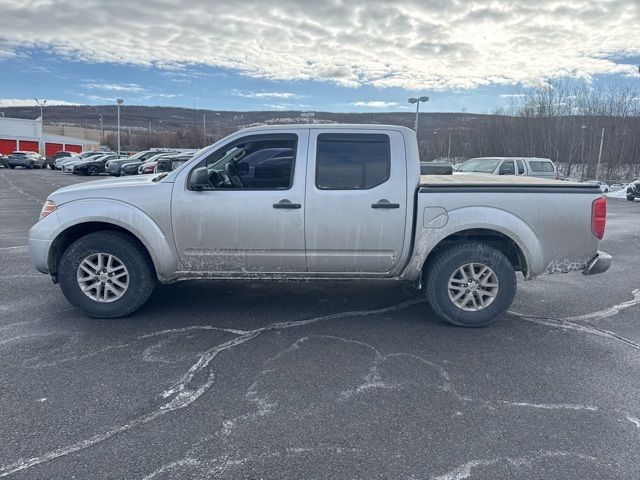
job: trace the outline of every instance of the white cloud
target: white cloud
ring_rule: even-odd
[[[374,101],[359,101],[351,104],[358,107],[367,108],[377,108],[381,109],[395,107],[399,104],[396,102]]]
[[[347,2],[311,2],[303,0],[247,1],[216,0],[215,7],[200,0],[184,0],[173,6],[163,0],[131,1],[73,0],[0,0],[0,31],[3,37],[0,58],[15,54],[21,46],[37,46],[80,61],[122,63],[165,68],[181,81],[181,69],[208,66],[227,68],[247,76],[277,80],[308,80],[327,81],[346,86],[399,87],[415,91],[474,88],[485,85],[536,84],[545,79],[561,77],[588,78],[596,74],[613,74],[640,77],[635,66],[613,58],[632,58],[640,53],[640,36],[636,30],[640,20],[640,3],[632,0],[577,0],[565,3],[554,0],[473,0],[458,2],[439,0],[351,0]],[[34,37],[33,25],[47,25]]]
[[[5,107],[30,107],[37,106],[34,99],[0,99],[0,108]],[[62,100],[48,99],[47,100],[46,106],[59,105],[79,105],[81,104],[66,101]]]
[[[303,96],[288,92],[245,92],[234,90],[232,92],[233,95],[245,98],[268,99],[294,99],[301,98]]]
[[[88,82],[82,85],[88,89],[102,90],[106,91],[125,92],[138,93],[147,91],[147,89],[137,84],[133,83],[126,84],[112,83],[104,83]]]

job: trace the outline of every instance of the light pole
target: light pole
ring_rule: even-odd
[[[41,102],[36,98],[34,98],[34,99],[36,103],[40,108],[40,114],[41,126],[40,139],[39,146],[40,154],[44,154],[45,150],[44,136],[44,132],[43,127],[44,127],[43,108],[46,104],[46,99]]]
[[[600,169],[601,161],[603,146],[603,142],[605,130],[603,126],[601,133],[601,139],[600,143],[598,161],[596,171],[596,180],[599,180]]]
[[[117,152],[119,156],[120,154],[121,145],[120,140],[120,106],[123,102],[123,100],[121,99],[116,99],[117,105]]]
[[[427,96],[422,96],[420,97],[413,97],[408,99],[408,102],[412,104],[416,103],[416,114],[415,121],[414,130],[417,134],[418,129],[419,109],[420,102],[425,102],[429,101],[429,97]]]
[[[599,180],[600,171],[602,154],[603,149],[603,145],[605,130],[604,126],[601,130],[601,137],[600,141],[598,159],[596,169],[595,180]],[[582,146],[583,152],[583,156],[584,154],[584,136],[583,134]],[[586,125],[584,125],[580,127],[584,130],[583,131],[588,128]],[[589,129],[593,131],[591,128]]]

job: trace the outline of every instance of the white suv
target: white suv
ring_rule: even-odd
[[[458,173],[476,173],[498,175],[521,175],[546,178],[558,179],[558,175],[557,170],[554,164],[550,159],[533,157],[480,157],[470,159],[453,170]]]

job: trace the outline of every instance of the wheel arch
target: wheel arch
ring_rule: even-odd
[[[60,260],[63,254],[72,243],[81,238],[92,233],[107,231],[111,231],[123,233],[136,242],[143,250],[157,275],[156,265],[147,247],[141,239],[128,229],[116,224],[104,221],[88,221],[74,224],[61,231],[54,239],[49,250],[47,261],[48,270],[54,279],[56,278]]]
[[[415,242],[414,257],[405,277],[410,280],[419,280],[424,267],[433,257],[434,251],[454,241],[464,240],[484,241],[507,253],[514,266],[520,269],[527,279],[534,277],[542,273],[546,267],[545,254],[541,240],[536,231],[521,217],[505,209],[489,206],[475,205],[448,210],[444,215],[446,223],[440,228],[432,228],[422,227]]]
[[[54,278],[57,272],[60,259],[64,251],[72,242],[85,235],[99,231],[117,231],[125,233],[140,243],[144,250],[148,254],[157,277],[162,282],[171,281],[179,263],[171,234],[165,235],[163,231],[154,220],[142,211],[127,203],[111,200],[100,200],[92,199],[62,205],[54,213],[50,222],[48,217],[37,223],[32,230],[43,230],[34,234],[37,239],[39,232],[42,238],[48,237],[52,239],[47,253],[47,269]],[[54,221],[57,225],[47,233],[48,228]]]
[[[520,244],[510,236],[500,231],[489,228],[469,228],[452,233],[442,239],[429,251],[424,260],[422,266],[422,272],[424,272],[430,261],[440,252],[444,249],[454,244],[473,241],[483,243],[497,249],[506,256],[516,271],[521,271],[526,278],[528,276],[530,266],[525,252]]]

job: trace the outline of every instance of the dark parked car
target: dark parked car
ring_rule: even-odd
[[[148,159],[161,153],[155,150],[146,150],[148,151],[143,151],[131,156],[124,159],[121,159],[110,161],[107,166],[106,171],[109,175],[120,176],[120,168],[123,164],[137,161],[139,160],[144,161]]]
[[[58,151],[52,156],[50,156],[46,157],[46,166],[50,168],[51,169],[57,169],[56,162],[58,159],[71,157],[73,154],[73,152],[65,151]]]
[[[627,186],[626,196],[627,200],[632,201],[633,201],[637,198],[640,198],[640,179],[636,179]]]
[[[162,153],[156,152],[156,154],[143,161],[138,159],[138,160],[131,161],[121,164],[120,171],[120,175],[136,175],[140,172],[138,170],[140,166],[146,165],[154,162],[163,157],[168,156],[175,155],[172,153]]]
[[[45,168],[45,157],[35,152],[18,151],[14,151],[9,157],[7,163],[9,168],[13,169],[18,166],[23,167],[27,169],[40,168]]]
[[[157,164],[154,172],[169,172],[174,170],[184,163],[192,158],[195,152],[189,152],[173,156],[164,157],[157,160]]]
[[[112,160],[117,160],[127,158],[126,156],[120,156],[116,154],[111,153],[99,156],[94,156],[73,165],[73,173],[93,176],[106,172],[106,163]]]
[[[8,157],[4,155],[0,154],[0,166],[2,166],[6,168],[8,167]]]

